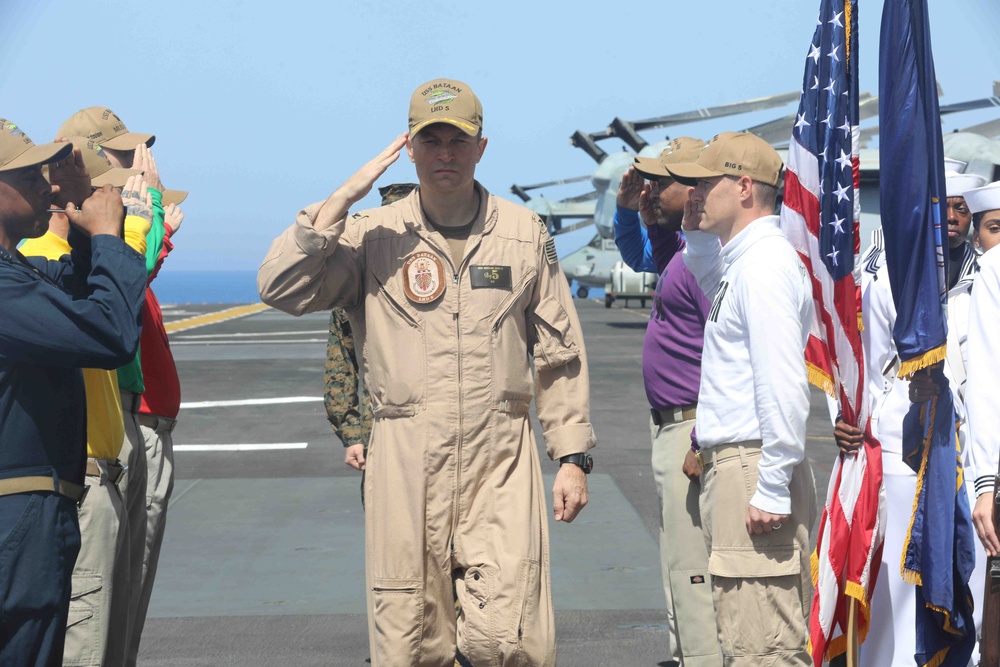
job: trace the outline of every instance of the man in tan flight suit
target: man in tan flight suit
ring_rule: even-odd
[[[540,219],[528,210],[493,196],[473,178],[485,146],[480,102],[465,83],[440,78],[418,87],[411,99],[408,130],[322,202],[306,207],[272,246],[258,273],[261,300],[294,315],[344,306],[355,323],[376,421],[366,457],[360,444],[348,449],[347,463],[366,470],[366,544],[369,626],[373,667],[408,665],[452,665],[455,659],[476,665],[556,665],[549,569],[549,549],[540,463],[527,415],[533,394],[550,458],[561,462],[553,487],[554,519],[571,522],[587,501],[586,476],[595,439],[589,419],[589,382],[581,329],[549,235]],[[420,187],[402,201],[347,217],[349,207],[364,197],[388,166],[396,160],[404,146],[417,171]],[[463,612],[456,621],[452,582]],[[528,357],[534,358],[534,383]]]

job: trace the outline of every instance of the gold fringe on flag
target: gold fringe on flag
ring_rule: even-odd
[[[902,378],[906,378],[923,369],[945,360],[946,356],[946,345],[942,345],[924,353],[918,357],[902,362],[898,372],[898,377]]]

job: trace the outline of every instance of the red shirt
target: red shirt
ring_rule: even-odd
[[[161,308],[153,291],[147,285],[142,312],[143,324],[140,345],[141,352],[140,356],[145,387],[140,408],[141,413],[176,419],[179,411],[181,399],[179,379],[164,325]],[[168,231],[164,241],[164,245],[150,281],[156,276],[164,259],[172,247]]]

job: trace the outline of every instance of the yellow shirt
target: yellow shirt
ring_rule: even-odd
[[[87,406],[87,436],[88,458],[118,459],[124,438],[123,414],[116,372],[100,369],[82,369]],[[71,248],[68,242],[52,232],[48,232],[41,237],[26,240],[19,249],[25,256],[38,256],[57,261],[61,256],[70,254]],[[128,216],[125,223],[125,235],[127,244],[141,254],[145,253],[145,235],[150,225],[140,217]]]

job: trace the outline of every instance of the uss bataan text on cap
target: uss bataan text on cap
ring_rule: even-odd
[[[97,144],[106,149],[126,151],[134,150],[138,144],[143,143],[151,147],[155,140],[155,135],[149,134],[130,132],[118,116],[111,110],[104,107],[94,106],[78,111],[66,121],[58,131],[58,137],[81,136],[94,140]]]
[[[776,151],[764,140],[751,133],[745,132],[724,132],[715,136],[693,162],[673,164],[668,165],[668,170],[673,178],[687,185],[696,185],[697,180],[727,175],[739,177],[748,176],[754,181],[777,187],[780,183],[783,163]]]
[[[9,171],[58,161],[66,158],[73,151],[73,144],[66,142],[36,145],[16,124],[0,117],[0,171]]]
[[[457,127],[470,136],[477,136],[482,129],[483,117],[482,105],[477,97],[467,85],[461,81],[446,79],[435,79],[424,84],[417,88],[411,97],[408,120],[409,133],[411,138],[428,125],[435,123],[447,123]]]
[[[648,180],[653,180],[661,178],[672,178],[665,165],[670,164],[694,162],[706,145],[703,140],[690,137],[678,137],[670,142],[668,146],[663,150],[658,158],[651,158],[635,157],[633,164],[634,168]]]

